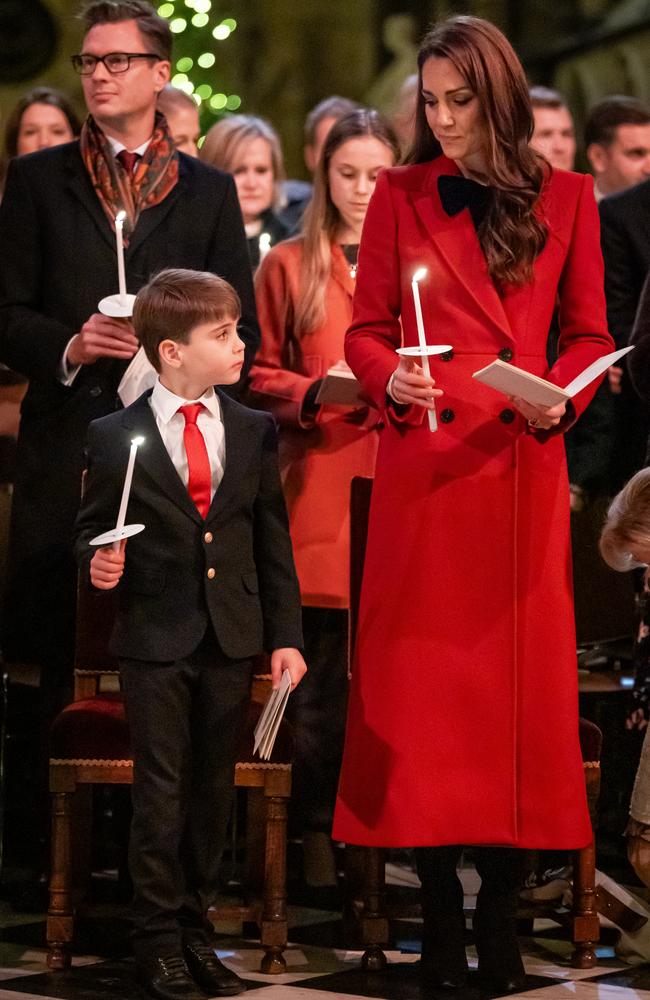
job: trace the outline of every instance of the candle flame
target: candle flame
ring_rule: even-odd
[[[414,273],[412,281],[416,283],[422,280],[427,274],[427,268],[421,267]]]
[[[122,224],[125,220],[127,216],[125,210],[120,210],[122,211],[118,212],[115,218],[115,223],[118,224]]]
[[[144,443],[145,439],[143,436],[138,436],[134,438],[133,438],[131,444],[137,447],[140,446]]]

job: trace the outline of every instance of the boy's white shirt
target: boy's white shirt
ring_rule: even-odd
[[[225,438],[225,431],[222,419],[220,402],[212,386],[198,400],[186,400],[169,391],[157,377],[149,402],[165,447],[182,482],[187,488],[188,480],[188,465],[184,442],[185,421],[183,415],[178,412],[179,408],[187,403],[201,402],[204,407],[198,416],[197,424],[205,440],[211,471],[211,501],[223,477],[226,459]]]

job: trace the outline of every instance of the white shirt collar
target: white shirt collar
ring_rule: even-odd
[[[150,403],[155,415],[166,425],[178,411],[180,406],[190,403],[201,402],[216,419],[221,420],[221,410],[219,400],[211,385],[198,400],[188,400],[180,397],[166,388],[158,378],[153,388]]]
[[[108,135],[105,135],[111,147],[114,156],[117,157],[118,153],[128,148],[124,144]],[[130,151],[142,156],[143,156],[151,142],[151,138],[138,147]]]

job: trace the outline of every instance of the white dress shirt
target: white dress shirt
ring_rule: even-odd
[[[212,386],[197,400],[188,400],[178,396],[163,386],[158,378],[153,389],[149,402],[165,447],[180,478],[187,489],[189,476],[188,463],[184,443],[185,418],[179,411],[180,407],[189,403],[202,403],[204,408],[200,411],[197,420],[197,425],[204,437],[211,470],[211,501],[222,479],[225,467],[225,434],[219,400]]]
[[[81,364],[70,368],[67,358],[69,347],[72,341],[77,334],[75,334],[70,340],[66,346],[61,361],[59,372],[59,380],[64,385],[68,387],[72,385],[81,367]],[[125,145],[117,140],[107,135],[106,137],[115,157],[123,150],[128,149]],[[132,151],[142,157],[146,151],[151,142],[151,138]]]

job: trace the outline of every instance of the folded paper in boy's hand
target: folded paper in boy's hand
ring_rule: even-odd
[[[368,401],[361,397],[361,388],[352,371],[346,363],[342,361],[329,368],[324,379],[323,379],[316,398],[316,403],[323,404],[353,406],[366,406]]]
[[[258,752],[261,759],[266,760],[270,759],[275,741],[283,716],[291,689],[292,683],[290,672],[286,669],[282,674],[279,687],[271,690],[263,710],[254,731],[254,753]]]
[[[587,386],[632,349],[632,345],[599,358],[585,369],[564,388],[555,385],[512,364],[497,360],[473,374],[474,378],[511,397],[518,397],[533,405],[551,407],[571,398]]]

